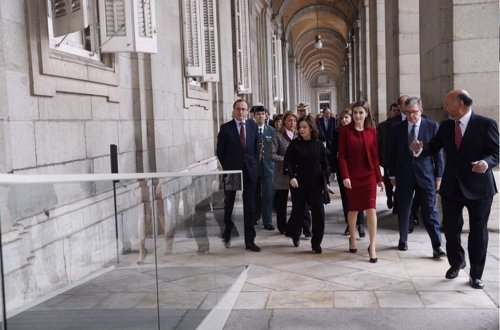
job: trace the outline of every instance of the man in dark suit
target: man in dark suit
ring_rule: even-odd
[[[425,227],[431,240],[434,258],[438,258],[446,254],[441,247],[440,220],[436,204],[435,192],[439,189],[444,168],[443,155],[441,151],[433,155],[414,157],[413,152],[409,147],[412,142],[417,139],[426,143],[437,133],[438,127],[437,123],[422,117],[422,105],[419,97],[409,97],[405,102],[405,108],[406,120],[396,125],[393,129],[393,134],[389,151],[389,175],[392,185],[396,187],[396,195],[398,202],[398,222],[400,235],[398,249],[404,251],[408,249],[407,241],[408,237],[409,220],[414,194],[418,197],[422,211],[422,216]]]
[[[253,120],[247,119],[249,113],[248,104],[245,100],[239,99],[233,105],[232,120],[221,125],[217,138],[217,156],[222,166],[223,170],[242,170],[243,176],[243,195],[244,229],[245,243],[246,249],[256,252],[262,250],[253,242],[256,235],[254,225],[255,218],[254,212],[255,187],[257,179],[257,150],[258,146],[257,135],[257,126]],[[237,187],[233,186],[229,187],[225,180],[224,215],[225,229],[223,235],[224,245],[228,249],[231,243],[231,232],[234,226],[232,219],[232,215]]]
[[[387,141],[386,142],[389,147],[392,139],[392,131],[394,127],[406,119],[405,108],[405,103],[409,96],[407,95],[401,95],[397,100],[398,108],[400,112],[390,119],[389,132],[386,137]],[[408,232],[411,233],[414,229],[414,225],[418,223],[417,211],[418,207],[418,197],[416,194],[413,200],[412,206],[409,218],[409,223]],[[393,194],[394,197],[393,202],[393,214],[398,214],[398,204],[395,190]],[[390,189],[395,188],[394,190],[398,188],[389,186]]]
[[[331,111],[329,107],[325,107],[322,112],[322,117],[317,119],[316,123],[319,129],[319,140],[324,143],[327,150],[327,155],[329,162],[330,169],[334,166],[333,162],[333,158],[331,154],[330,155],[330,150],[335,149],[332,145],[335,140],[334,138],[336,126],[336,120],[332,115]]]
[[[265,111],[265,124],[269,126],[274,128],[274,121],[271,117],[270,113],[268,109],[264,109]]]
[[[255,203],[255,224],[262,215],[263,228],[267,230],[273,230],[275,229],[272,223],[272,207],[274,188],[273,190],[274,174],[274,162],[270,159],[271,143],[272,138],[276,131],[274,128],[265,124],[266,118],[266,109],[261,105],[253,106],[251,111],[254,115],[254,119],[258,127],[258,163],[258,177],[256,186]]]
[[[392,125],[391,120],[396,116],[400,114],[400,110],[397,103],[392,103],[389,108],[388,118],[384,121],[378,124],[377,129],[377,140],[380,163],[384,170],[384,176],[383,174],[386,195],[387,199],[387,208],[392,209],[393,205],[393,201],[394,189],[390,181],[388,172],[389,164],[388,158],[389,154],[388,150],[389,148],[389,140],[388,136],[390,132],[389,131]]]
[[[460,270],[466,266],[464,249],[461,245],[461,235],[463,224],[462,212],[464,207],[468,208],[470,232],[468,239],[468,250],[470,265],[470,283],[473,288],[481,289],[485,286],[482,277],[487,253],[488,237],[487,224],[494,194],[498,192],[492,171],[494,167],[498,165],[499,155],[499,135],[497,123],[493,120],[476,114],[472,111],[473,100],[464,89],[454,89],[447,94],[444,100],[444,108],[452,118],[442,122],[436,135],[421,151],[424,145],[422,141],[414,141],[411,146],[416,155],[424,156],[429,153],[437,153],[442,147],[446,155],[446,162],[440,191],[443,213],[443,222],[446,240],[446,247],[450,268],[446,273],[445,278],[452,279],[458,277]]]
[[[336,125],[336,120],[332,115],[331,111],[328,107],[324,107],[322,114],[322,118],[317,119],[317,123],[320,133],[319,140],[326,143],[327,150],[330,147],[334,140],[334,136]]]

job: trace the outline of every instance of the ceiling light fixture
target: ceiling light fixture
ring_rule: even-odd
[[[320,59],[319,64],[319,70],[322,71],[325,69],[322,59],[321,61]]]
[[[322,47],[321,35],[319,33],[319,21],[318,16],[319,8],[317,4],[316,9],[316,28],[316,32],[314,46],[317,49],[323,48]]]

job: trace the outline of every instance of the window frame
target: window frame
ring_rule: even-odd
[[[119,87],[120,83],[118,59],[114,54],[106,54],[106,60],[101,59],[100,61],[65,52],[57,49],[50,48],[49,44],[48,21],[47,17],[49,8],[46,1],[33,1],[27,8],[28,49],[31,68],[30,73],[32,94],[40,96],[54,96],[58,92],[103,96],[108,97],[108,101],[118,102],[120,94]]]

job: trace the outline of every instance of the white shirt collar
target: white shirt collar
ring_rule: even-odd
[[[459,121],[460,119],[460,125],[463,131],[467,126],[470,120],[472,112],[472,109],[465,114],[465,115],[458,119]]]

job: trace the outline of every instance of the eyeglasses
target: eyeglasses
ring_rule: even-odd
[[[420,110],[415,110],[417,111],[406,111],[404,112],[408,115],[411,115],[420,113]]]

